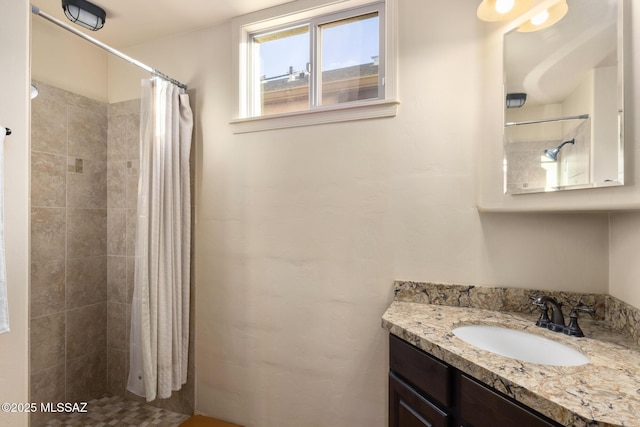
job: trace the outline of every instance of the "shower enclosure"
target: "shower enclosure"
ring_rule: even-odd
[[[40,95],[32,101],[32,128],[31,193],[32,205],[31,242],[31,402],[85,402],[108,393],[141,400],[125,390],[129,363],[129,336],[133,275],[139,151],[139,100],[108,104],[68,92],[42,82],[36,82]],[[190,363],[188,383],[169,399],[156,401],[152,404],[180,413],[193,414],[193,363]],[[55,414],[33,413],[32,426],[42,425]]]

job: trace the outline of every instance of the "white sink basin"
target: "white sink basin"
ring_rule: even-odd
[[[589,359],[582,353],[558,342],[533,334],[501,327],[482,325],[469,325],[454,328],[452,332],[460,339],[478,348],[510,358],[533,363],[556,366],[578,366],[588,363]]]

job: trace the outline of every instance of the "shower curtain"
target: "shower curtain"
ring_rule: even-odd
[[[188,96],[182,89],[162,79],[154,78],[142,82],[140,141],[140,157],[135,252],[135,284],[131,312],[130,367],[127,389],[151,402],[156,398],[168,398],[173,391],[180,389],[187,379],[189,332],[190,266],[191,227],[190,174],[189,162],[193,119]]]

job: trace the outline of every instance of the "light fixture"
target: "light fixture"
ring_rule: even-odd
[[[547,149],[544,150],[544,154],[549,158],[554,161],[557,161],[557,157],[560,151],[564,145],[569,144],[575,144],[575,139],[573,139],[564,142],[557,147],[551,150]]]
[[[62,7],[67,18],[71,21],[79,25],[92,31],[96,31],[102,28],[106,20],[106,12],[101,8],[93,4],[86,0],[62,0]]]
[[[525,93],[508,93],[506,96],[506,108],[518,108],[522,107],[525,103],[526,102],[527,94]]]
[[[518,29],[519,32],[531,32],[540,30],[551,26],[560,21],[568,12],[568,6],[566,0],[562,0],[551,7],[537,14],[521,25]]]
[[[479,6],[478,5],[477,14],[478,18],[487,22],[495,22],[513,19],[525,13],[529,8],[533,0],[483,0]]]

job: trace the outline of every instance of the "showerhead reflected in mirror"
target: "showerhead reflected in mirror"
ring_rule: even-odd
[[[566,141],[561,144],[557,147],[553,149],[546,149],[544,150],[544,154],[550,159],[554,161],[557,161],[561,149],[567,144],[575,144],[575,139],[571,139],[573,140]]]
[[[521,32],[516,29],[504,35],[505,108],[504,149],[505,162],[504,189],[507,194],[515,194],[624,185],[623,157],[622,0],[567,0],[568,12],[559,22],[547,28],[533,32]],[[526,102],[519,108],[513,108],[513,94],[526,94]]]

